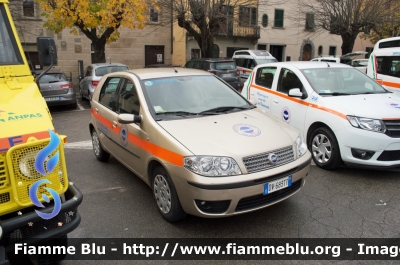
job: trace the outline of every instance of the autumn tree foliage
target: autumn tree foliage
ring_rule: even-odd
[[[340,35],[342,39],[342,54],[344,54],[352,52],[357,35],[361,32],[368,32],[372,29],[379,33],[379,25],[381,25],[390,19],[393,14],[393,10],[399,10],[400,6],[400,1],[396,0],[298,0],[299,10],[304,13],[313,13],[314,15],[316,30],[328,30],[331,34]]]
[[[46,20],[44,26],[56,33],[60,32],[65,28],[70,28],[72,33],[78,34],[78,29],[89,38],[92,42],[97,62],[105,62],[105,45],[115,41],[119,38],[119,33],[118,29],[121,27],[136,28],[142,29],[148,17],[148,6],[149,2],[145,0],[38,0]]]

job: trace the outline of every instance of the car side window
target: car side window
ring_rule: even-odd
[[[301,92],[302,90],[303,92],[303,85],[300,80],[295,73],[288,69],[282,68],[280,74],[278,82],[277,91],[287,94],[288,94],[290,89],[297,88],[299,88]]]
[[[193,61],[189,61],[186,65],[185,67],[188,68],[194,68],[194,66],[195,62]]]
[[[245,67],[245,60],[247,59],[240,58],[239,59],[235,59],[236,65],[240,67]]]
[[[203,62],[201,61],[196,61],[194,67],[196,69],[203,69]]]
[[[117,112],[121,114],[125,113],[139,115],[140,109],[140,105],[139,98],[137,92],[137,91],[132,80],[125,78],[124,78],[122,82],[121,88],[119,94],[118,107]]]
[[[263,67],[258,69],[256,74],[255,81],[256,84],[262,86],[266,88],[271,89],[273,81],[277,68],[275,67]]]
[[[119,77],[112,77],[107,79],[103,86],[101,90],[99,99],[99,103],[112,110],[115,110],[116,104],[116,91],[121,78]]]

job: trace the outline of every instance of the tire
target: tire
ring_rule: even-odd
[[[79,87],[79,92],[81,101],[82,100],[84,100],[84,98],[81,87]]]
[[[95,155],[98,160],[102,162],[106,162],[109,158],[110,156],[110,154],[104,150],[98,137],[97,133],[95,129],[92,129],[91,133],[92,137],[92,141],[93,149]]]
[[[320,167],[324,169],[331,170],[339,167],[342,162],[340,154],[339,146],[336,138],[333,132],[329,128],[325,127],[319,127],[312,132],[311,137],[309,141],[309,149],[312,155],[313,161]]]
[[[72,109],[76,109],[77,107],[77,102],[75,101],[74,103],[70,104],[70,108]]]
[[[158,209],[163,218],[169,222],[175,222],[183,219],[187,216],[181,205],[173,183],[170,177],[166,171],[163,167],[159,166],[153,171],[152,180],[152,188],[156,203]]]

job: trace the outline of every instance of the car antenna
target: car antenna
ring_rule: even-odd
[[[329,68],[330,66],[328,62],[326,62],[328,66]]]

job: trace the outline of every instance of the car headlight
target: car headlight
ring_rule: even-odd
[[[347,116],[347,118],[351,125],[354,127],[366,130],[377,132],[384,133],[386,129],[386,127],[383,121],[378,119],[365,118],[353,116]]]
[[[38,173],[36,172],[35,167],[34,165],[37,154],[37,152],[32,152],[24,154],[21,158],[20,158],[18,166],[20,171],[24,176],[29,178],[33,178],[37,177]]]
[[[302,137],[300,136],[302,135],[299,135],[295,142],[297,149],[297,153],[299,158],[300,157],[306,153],[307,151],[307,146]]]
[[[184,158],[184,166],[191,171],[197,174],[205,176],[219,176],[238,175],[242,174],[241,170],[235,160],[229,157],[200,156],[190,156]]]

